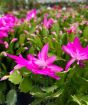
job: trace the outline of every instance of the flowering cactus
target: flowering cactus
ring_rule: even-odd
[[[43,23],[44,27],[48,29],[51,28],[51,27],[54,23],[54,21],[51,17],[48,21],[47,16],[47,14],[45,14]]]
[[[5,37],[8,37],[8,33],[15,25],[17,21],[17,18],[15,16],[8,14],[0,18],[0,42],[3,43],[2,39]]]
[[[32,71],[34,74],[38,74],[47,75],[58,80],[60,78],[54,73],[59,72],[63,70],[61,67],[57,66],[54,64],[52,63],[56,60],[56,56],[48,57],[48,44],[46,44],[38,54],[38,58],[34,57],[34,56],[29,54],[27,57],[27,59],[24,59],[20,54],[19,58],[18,56],[16,56],[9,54],[7,55],[11,58],[14,59],[17,64],[14,68],[15,69],[19,69],[23,67],[25,67]]]
[[[72,63],[74,63],[76,60],[78,65],[79,63],[80,65],[80,61],[87,60],[88,60],[88,46],[84,48],[81,46],[78,36],[77,38],[76,36],[73,42],[68,42],[68,44],[67,45],[63,45],[62,47],[63,51],[70,55],[71,56],[71,60],[69,60],[66,66],[65,70],[69,70],[68,69]]]
[[[33,18],[36,18],[36,13],[37,13],[36,9],[33,9],[27,13],[26,20],[29,21]]]

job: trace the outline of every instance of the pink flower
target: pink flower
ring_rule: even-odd
[[[70,29],[66,29],[67,33],[69,34],[73,33],[76,34],[76,31],[77,27],[75,26],[71,26]]]
[[[11,41],[11,43],[15,42],[19,39],[16,38],[13,38]]]
[[[8,32],[9,28],[7,24],[6,26],[6,23],[3,17],[1,17],[0,20],[0,39],[1,39],[8,36]]]
[[[4,44],[3,38],[8,37],[8,33],[5,31],[1,31],[0,29],[0,44]]]
[[[25,22],[25,18],[20,18],[17,23],[16,26],[20,26],[21,24]]]
[[[33,9],[27,13],[26,20],[29,21],[33,18],[36,18],[36,9]]]
[[[3,37],[8,37],[8,33],[4,31],[0,31],[0,39],[5,38]]]
[[[54,23],[54,21],[51,17],[48,21],[47,17],[47,13],[44,17],[44,19],[43,23],[44,27],[48,29],[51,28],[51,27]]]
[[[0,42],[2,42],[4,41],[1,41],[3,38],[8,37],[8,32],[14,27],[16,22],[17,22],[17,18],[15,16],[8,14],[0,18],[0,38]],[[4,43],[2,43],[2,44],[3,44]]]
[[[13,27],[16,23],[18,20],[16,17],[11,14],[8,14],[3,17],[6,23],[9,27]]]
[[[69,17],[65,16],[63,17],[63,21],[64,21]]]
[[[65,70],[69,70],[67,69],[71,66],[70,65],[76,61],[78,62],[76,63],[80,65],[80,61],[82,66],[82,61],[85,60],[87,60],[88,58],[88,46],[84,48],[81,46],[78,36],[77,38],[76,36],[73,42],[68,42],[68,44],[67,45],[63,45],[62,47],[63,51],[70,55],[71,57],[71,58],[68,62],[66,66]]]
[[[16,56],[9,54],[7,55],[11,58],[14,59],[17,64],[14,68],[14,69],[18,69],[24,67],[25,67],[30,70],[35,74],[38,74],[45,75],[49,76],[58,80],[59,78],[56,74],[57,72],[61,72],[63,69],[60,67],[52,63],[56,60],[56,56],[54,56],[48,57],[48,44],[44,45],[44,46],[40,52],[39,52],[37,57],[35,57],[32,55],[31,54],[27,55],[27,59],[25,59],[20,55],[21,56]]]
[[[8,42],[4,41],[5,48],[7,49],[9,46]]]
[[[3,44],[3,42],[0,38],[0,44]]]
[[[79,23],[75,22],[77,23],[71,24],[69,30],[68,28],[64,28],[68,34],[73,34],[71,33],[75,34],[80,33],[80,30],[78,30]]]
[[[88,9],[88,5],[87,4],[84,8]]]
[[[58,13],[56,17],[59,18],[61,17],[61,13]]]
[[[0,80],[0,81],[7,80],[9,77],[9,75],[7,75],[3,76]]]

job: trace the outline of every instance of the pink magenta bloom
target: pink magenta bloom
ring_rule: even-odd
[[[56,56],[54,56],[48,57],[48,44],[47,44],[45,45],[44,46],[40,52],[39,52],[37,57],[32,56],[34,55],[29,54],[27,57],[27,59],[25,59],[20,55],[21,56],[16,56],[9,54],[7,55],[11,58],[14,59],[17,64],[14,68],[15,69],[19,69],[23,67],[25,67],[30,70],[35,74],[40,74],[49,76],[58,80],[59,78],[56,74],[57,72],[61,72],[63,69],[60,67],[52,63],[56,60]]]
[[[76,34],[76,31],[77,27],[75,26],[71,26],[70,29],[66,29],[67,33],[69,34],[73,33]]]
[[[55,16],[58,18],[62,17],[61,16],[61,13],[59,13]]]
[[[9,46],[8,42],[4,41],[5,48],[7,49]]]
[[[3,43],[2,39],[5,37],[8,37],[8,33],[14,26],[17,21],[17,18],[15,16],[8,14],[0,18],[0,43],[1,41],[3,45]]]
[[[15,42],[19,39],[16,38],[13,38],[11,41],[11,43]]]
[[[47,17],[47,13],[44,17],[44,19],[43,23],[44,27],[48,29],[51,28],[51,27],[54,23],[54,21],[51,17],[48,21]]]
[[[67,45],[63,45],[62,47],[63,51],[70,55],[71,57],[71,58],[68,62],[66,66],[65,70],[69,70],[68,69],[72,63],[74,63],[76,60],[78,65],[79,63],[79,66],[81,61],[81,64],[83,60],[88,60],[88,46],[84,48],[82,47],[80,41],[78,37],[75,37],[74,41],[72,42],[68,42],[68,44]]]
[[[5,22],[5,27],[6,25],[10,28],[14,27],[16,23],[18,20],[16,17],[10,14],[8,14],[3,17],[3,18]]]
[[[36,9],[33,9],[27,13],[26,20],[29,21],[33,18],[36,18],[36,11],[37,13]]]

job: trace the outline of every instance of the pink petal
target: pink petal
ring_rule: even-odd
[[[27,56],[28,61],[29,60],[36,60],[38,59],[33,56],[34,55],[28,54]]]
[[[38,58],[41,60],[46,60],[48,56],[48,44],[45,44],[41,51],[40,53],[39,51]]]
[[[47,23],[47,28],[50,28],[54,22],[55,21],[51,18],[50,18]]]
[[[3,76],[0,80],[1,81],[5,80],[9,78],[9,75],[4,75],[6,76]]]
[[[26,20],[30,21],[32,18],[36,18],[36,9],[33,9],[27,13]]]
[[[0,38],[8,37],[8,35],[6,31],[4,32],[5,31],[0,31]]]
[[[18,64],[14,67],[14,69],[10,71],[10,74],[12,74],[15,70],[20,69],[25,66]]]
[[[7,54],[7,56],[13,59],[14,59],[17,64],[24,65],[24,66],[28,64],[29,64],[29,60],[28,62],[27,60],[23,58],[21,54],[18,56],[13,55],[9,54]]]
[[[60,67],[56,65],[53,64],[47,67],[51,69],[51,71],[55,72],[59,72],[63,71],[63,68]]]
[[[16,69],[22,69],[20,68],[24,67],[24,65],[17,64],[14,68],[14,69],[18,70]]]
[[[0,44],[4,44],[4,43],[0,38]]]
[[[47,27],[47,20],[48,22],[47,18],[47,14],[46,16],[45,14],[43,23],[44,27],[48,28]]]
[[[50,69],[38,70],[37,68],[35,71],[35,69],[31,71],[35,74],[39,74],[52,77],[53,78],[57,80],[61,79],[58,77],[58,75],[57,77],[55,73],[50,71]]]
[[[78,37],[75,37],[74,42],[73,42],[75,46],[75,47],[79,49],[80,48],[82,48],[81,45],[80,41]]]
[[[75,58],[74,60],[73,58],[67,62],[65,70],[67,71],[69,68],[71,64],[75,62]]]
[[[53,57],[49,57],[46,61],[47,64],[51,64],[56,60],[56,56],[51,56]]]
[[[19,59],[17,58],[19,57],[11,54],[7,54],[7,56],[15,60]]]
[[[68,48],[68,46],[64,45],[62,46],[62,50],[68,54],[72,53],[71,52],[71,49]]]
[[[10,74],[13,74],[14,70],[14,69],[10,71]]]
[[[40,60],[36,60],[35,62],[34,60],[34,64],[40,66],[46,67],[47,65],[45,61]]]
[[[56,74],[53,74],[49,75],[49,76],[57,80],[61,79],[59,78],[61,77],[54,75]]]
[[[6,49],[9,47],[8,41],[7,43],[5,40],[4,44]]]
[[[16,38],[13,38],[11,41],[11,43],[15,42],[19,39]]]
[[[14,69],[10,71],[10,74],[14,74],[12,73],[16,70]],[[18,70],[17,72],[20,74],[20,72]]]

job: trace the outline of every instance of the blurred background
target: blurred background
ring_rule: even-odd
[[[10,11],[15,10],[28,9],[35,8],[39,8],[41,7],[44,8],[42,7],[46,5],[51,6],[55,4],[59,4],[57,3],[61,4],[65,3],[65,6],[67,4],[72,5],[73,3],[73,2],[77,4],[82,3],[88,3],[88,0],[0,0],[0,13],[5,12],[7,12],[9,10]]]

